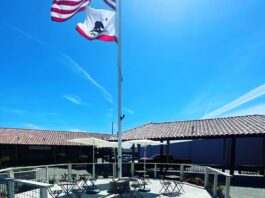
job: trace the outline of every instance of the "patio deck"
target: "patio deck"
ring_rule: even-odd
[[[184,184],[183,188],[185,192],[181,192],[180,194],[176,193],[167,195],[163,195],[159,192],[162,187],[159,181],[159,180],[150,179],[151,183],[151,184],[147,185],[151,188],[151,191],[146,193],[147,192],[140,192],[143,198],[144,197],[150,198],[159,197],[170,197],[189,198],[193,197],[200,198],[209,198],[211,197],[207,191],[202,187],[186,183]],[[90,197],[93,198],[104,197],[106,198],[117,197],[117,195],[108,193],[109,185],[111,179],[98,179],[96,183],[97,186],[100,191],[98,194],[93,195],[89,194],[90,195],[83,193],[82,198]],[[51,189],[56,190],[54,189],[59,189],[61,188],[57,185],[56,185]],[[49,194],[49,198],[53,198],[50,196]],[[21,196],[17,196],[15,197],[19,197]],[[60,196],[63,197],[63,196],[64,195]]]

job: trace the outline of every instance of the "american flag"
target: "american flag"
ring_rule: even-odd
[[[73,16],[78,12],[85,10],[86,6],[92,1],[90,0],[54,0],[51,9],[51,17],[53,21],[61,22],[65,21],[69,19]]]
[[[116,8],[116,0],[104,0],[105,3],[113,9],[115,10]]]

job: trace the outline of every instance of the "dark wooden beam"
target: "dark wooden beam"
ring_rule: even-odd
[[[100,154],[102,161],[103,164],[105,161],[104,157],[105,155],[105,149],[103,148],[101,148],[101,156]]]
[[[140,152],[141,146],[139,145],[137,145],[138,151],[138,161],[140,161]]]
[[[163,144],[161,144],[160,147],[160,156],[164,155],[163,154]],[[162,174],[165,174],[163,172],[163,168],[161,164],[160,166],[160,174],[164,175]],[[163,143],[162,139],[160,142]]]
[[[223,141],[223,165],[222,170],[224,173],[226,166],[226,159],[227,145],[227,138],[224,138]]]
[[[265,135],[263,138],[263,153],[262,151],[263,155],[263,167],[261,173],[262,174],[263,174],[265,178]]]
[[[230,162],[230,175],[234,175],[235,165],[235,159],[236,155],[235,157],[236,151],[236,137],[232,137],[231,145],[230,156],[231,157]]]
[[[166,162],[169,163],[169,154],[170,144],[170,140],[167,140],[166,154],[167,155],[166,158]]]
[[[162,156],[164,152],[163,151],[163,144],[161,144],[160,147],[160,155]],[[162,143],[163,143],[163,140],[159,141]]]
[[[132,162],[134,162],[135,156],[135,144],[133,144],[132,147]]]
[[[111,161],[112,157],[112,151],[114,150],[115,153],[115,149],[111,148],[108,149],[109,153],[109,163]],[[114,153],[113,154],[114,156]]]

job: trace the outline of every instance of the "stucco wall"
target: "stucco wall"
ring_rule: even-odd
[[[191,159],[192,163],[199,164],[217,164],[222,165],[224,156],[223,154],[224,150],[224,139],[213,139],[209,140],[198,140],[187,142],[178,143],[174,143],[170,144],[170,152],[174,157],[176,159]],[[243,165],[255,165],[262,166],[264,158],[263,147],[263,138],[259,137],[252,137],[250,138],[237,138],[236,149],[236,157],[235,162],[236,166],[240,164]],[[227,138],[226,148],[225,161],[226,166],[229,166],[230,162],[230,156],[231,138]],[[149,146],[147,149],[147,156],[151,157],[151,155],[160,153],[160,146]],[[164,145],[164,154],[166,154],[166,145]],[[141,149],[141,156],[143,156],[143,149]]]

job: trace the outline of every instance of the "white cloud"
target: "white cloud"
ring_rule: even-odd
[[[100,84],[89,75],[85,69],[69,56],[65,54],[61,54],[62,57],[68,60],[68,64],[69,63],[72,65],[76,72],[83,76],[83,77],[95,86],[102,94],[105,99],[112,104],[113,104],[113,99],[111,94]]]
[[[80,105],[85,105],[87,104],[83,103],[79,96],[75,95],[63,95],[63,99],[64,98],[69,101],[75,104]]]
[[[132,110],[128,108],[125,107],[123,108],[124,112],[130,113],[128,114],[132,115],[134,114],[133,110]]]
[[[35,124],[29,123],[25,124],[26,127],[30,129],[43,129],[41,127]]]
[[[247,115],[260,114],[265,115],[265,104],[260,104],[258,105],[252,106],[247,108],[232,112],[225,115],[226,116],[240,116]]]
[[[25,112],[24,110],[20,109],[13,109],[0,106],[0,110],[7,113],[17,114],[21,114]]]
[[[10,24],[6,22],[4,22],[2,21],[3,24],[7,26],[11,29],[21,34],[29,39],[34,41],[40,45],[42,45],[42,46],[52,50],[56,50],[55,49],[48,45],[44,42],[35,37],[28,33]]]
[[[106,117],[112,119],[113,119],[113,108],[110,108],[106,114]]]
[[[213,118],[225,113],[239,106],[257,98],[264,95],[265,93],[265,84],[264,84],[260,86],[259,86],[233,101],[222,107],[203,116],[202,118]]]
[[[85,131],[77,128],[73,128],[68,131],[75,132],[81,132]]]

